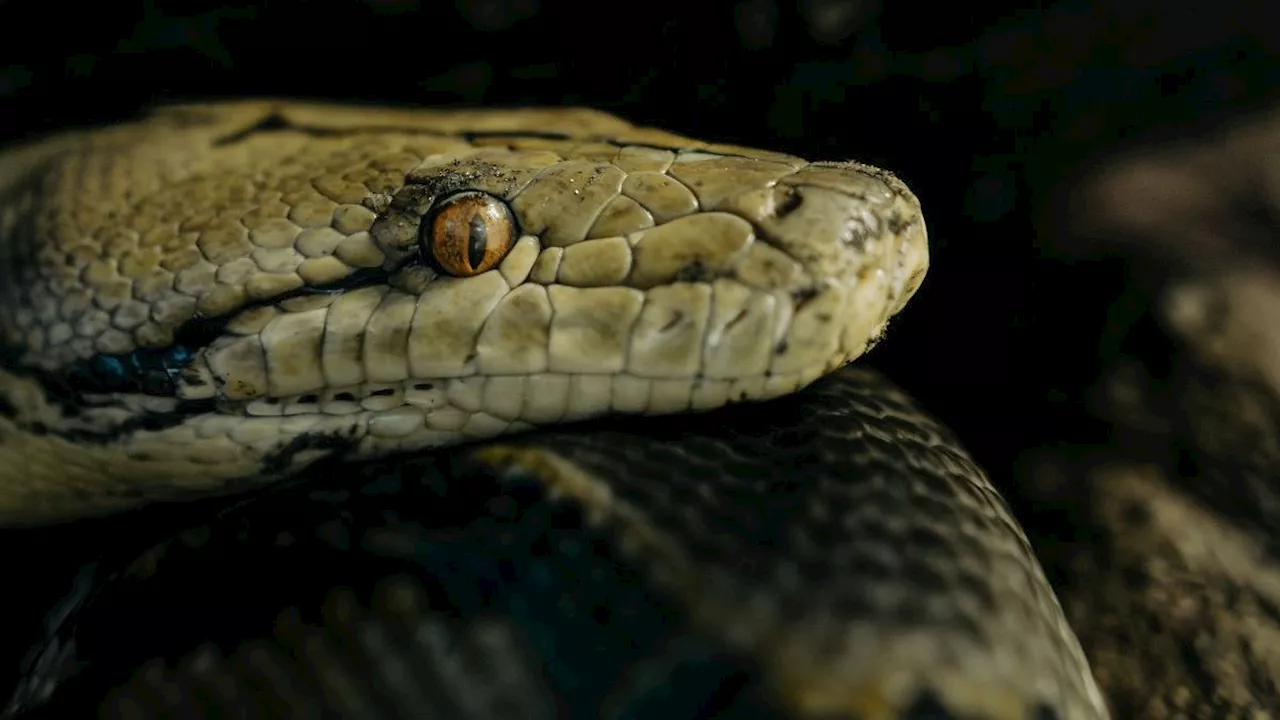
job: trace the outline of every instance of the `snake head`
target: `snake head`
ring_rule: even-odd
[[[2,219],[6,285],[0,327],[15,356],[8,384],[39,380],[44,398],[20,411],[85,459],[85,474],[120,476],[122,485],[172,486],[161,478],[181,475],[198,489],[279,476],[323,457],[408,451],[607,414],[685,412],[791,393],[864,353],[921,284],[929,260],[924,222],[915,195],[889,173],[856,163],[811,163],[789,155],[696,141],[585,110],[430,112],[251,102],[163,112],[144,122],[66,138],[21,182],[11,183]]]

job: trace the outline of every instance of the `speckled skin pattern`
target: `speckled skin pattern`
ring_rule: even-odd
[[[927,266],[926,234],[918,203],[906,187],[887,173],[853,163],[812,163],[786,155],[697,142],[586,110],[429,112],[256,102],[167,108],[138,123],[58,136],[5,154],[0,172],[0,339],[10,359],[0,377],[0,474],[0,500],[0,525],[41,522],[115,510],[152,500],[220,492],[279,477],[325,457],[365,457],[438,446],[604,414],[683,412],[790,393],[863,353],[919,286]],[[497,267],[469,278],[445,276],[421,257],[423,220],[439,202],[464,189],[485,192],[510,206],[518,238]]]

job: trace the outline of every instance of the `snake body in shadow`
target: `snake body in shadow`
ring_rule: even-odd
[[[695,141],[584,110],[434,112],[262,102],[170,107],[138,123],[57,136],[0,156],[0,523],[15,527],[72,523],[95,544],[70,596],[51,610],[6,712],[104,713],[111,716],[594,717],[1107,718],[1082,651],[1020,527],[958,440],[880,374],[854,365],[920,285],[928,258],[918,201],[892,174],[855,163],[811,163],[788,155]]]

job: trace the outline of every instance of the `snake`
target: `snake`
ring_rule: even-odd
[[[538,501],[521,501],[506,530],[568,505],[581,516],[575,531],[618,556],[595,557],[589,577],[634,573],[603,584],[639,593],[657,618],[681,617],[679,638],[746,664],[779,717],[1061,719],[1109,717],[1085,658],[1022,531],[984,473],[954,437],[885,377],[858,362],[921,286],[929,264],[927,232],[918,197],[892,173],[857,162],[812,162],[787,154],[695,140],[586,108],[422,109],[254,100],[164,106],[137,121],[59,133],[0,154],[0,527],[33,529],[101,519],[170,516],[219,498],[266,497],[230,525],[351,511],[295,484],[303,476],[347,498],[363,477],[392,477],[418,488],[360,526],[362,547],[383,546],[412,512],[418,529],[463,524],[438,504],[485,489],[509,499],[528,480]],[[540,676],[516,639],[533,625],[484,615],[464,620],[423,611],[465,656],[485,636],[487,665],[458,669],[454,655],[403,663],[444,673],[403,692],[418,698],[428,684],[452,701],[456,717],[557,717]],[[473,546],[433,534],[432,552],[462,554],[416,579],[379,580],[383,600],[346,598],[345,622],[409,622],[391,608],[426,604],[445,571],[485,555],[501,531],[489,517]],[[462,713],[463,677],[496,682],[494,662],[520,687],[517,714]],[[175,542],[121,572],[150,578],[158,564],[188,572],[200,564]],[[33,672],[9,710],[40,704],[54,683]],[[587,716],[631,717],[570,682]],[[368,707],[346,696],[329,707],[368,717]],[[522,555],[502,566],[514,572],[543,562]],[[385,648],[362,661],[374,669],[396,655]],[[190,655],[159,672],[192,673]],[[240,548],[240,573],[260,556]],[[770,516],[784,527],[778,537],[763,528]],[[627,640],[637,654],[652,637]],[[44,644],[45,668],[59,646]]]

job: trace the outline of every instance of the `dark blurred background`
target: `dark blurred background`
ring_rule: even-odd
[[[1087,420],[1082,400],[1110,346],[1102,331],[1132,275],[1128,263],[1093,253],[1062,231],[1061,192],[1114,152],[1146,143],[1206,133],[1225,121],[1265,107],[1280,79],[1280,31],[1263,0],[1173,5],[1150,0],[1041,2],[1031,9],[1006,2],[946,4],[871,0],[597,3],[502,0],[444,3],[381,0],[326,4],[287,0],[242,5],[152,0],[79,5],[10,2],[0,7],[0,140],[15,142],[70,125],[89,125],[129,116],[150,103],[211,97],[266,95],[432,105],[589,105],[699,138],[766,147],[817,159],[855,158],[897,171],[922,198],[934,257],[926,285],[869,359],[918,397],[953,428],[1005,488],[1028,448],[1100,441],[1106,429]]]
[[[765,147],[816,159],[857,159],[897,171],[922,199],[930,232],[933,266],[920,293],[868,358],[950,425],[1002,488],[1038,541],[1073,531],[1018,491],[1024,458],[1037,449],[1107,445],[1112,428],[1090,416],[1086,400],[1108,358],[1135,350],[1124,329],[1145,311],[1140,266],[1069,228],[1093,207],[1063,202],[1071,188],[1119,152],[1207,134],[1226,123],[1267,108],[1280,78],[1280,30],[1265,0],[1172,4],[1151,0],[958,3],[870,0],[590,3],[507,0],[432,3],[386,0],[322,4],[288,0],[236,5],[184,0],[72,5],[12,1],[0,4],[0,143],[19,142],[64,127],[123,119],[158,101],[261,95],[420,105],[588,105],[703,139]],[[41,613],[49,601],[28,586],[15,598]],[[52,549],[43,545],[18,558],[34,569]],[[51,595],[66,591],[59,575]],[[1268,239],[1277,223],[1264,220]]]

